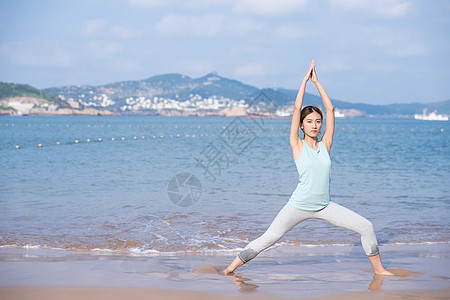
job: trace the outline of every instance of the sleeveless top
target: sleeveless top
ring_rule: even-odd
[[[300,156],[295,162],[299,176],[299,182],[288,202],[297,209],[308,211],[315,211],[323,209],[330,203],[331,162],[329,154],[326,147],[321,141],[317,150],[312,149],[303,139],[303,148]]]

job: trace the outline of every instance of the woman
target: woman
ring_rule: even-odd
[[[314,218],[321,219],[337,226],[350,229],[360,234],[363,248],[373,268],[375,274],[389,276],[395,275],[383,267],[380,257],[377,242],[372,223],[358,214],[331,201],[330,196],[330,171],[331,163],[329,155],[333,140],[334,130],[334,108],[330,99],[317,78],[314,61],[313,60],[302,82],[295,101],[295,107],[291,123],[290,142],[294,160],[299,174],[299,183],[288,202],[281,210],[265,233],[248,244],[222,273],[227,275],[255,257],[262,251],[275,243],[296,225],[307,219]],[[326,112],[326,129],[321,141],[318,140],[323,118],[322,113],[319,108],[312,106],[307,106],[302,109],[303,99],[307,82],[310,78],[317,88],[321,96]],[[304,134],[304,139],[300,140],[298,132],[299,126]]]

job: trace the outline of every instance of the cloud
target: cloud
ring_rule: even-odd
[[[239,77],[260,76],[266,75],[268,71],[268,68],[261,62],[251,62],[246,64],[237,66],[234,72],[235,76]]]
[[[248,45],[238,44],[239,45],[232,46],[227,53],[230,56],[234,57],[250,55],[254,55],[261,52],[261,48],[257,47],[259,46],[252,45]]]
[[[82,24],[79,31],[80,35],[89,38],[117,38],[123,40],[127,40],[139,37],[142,35],[142,31],[134,29],[127,25],[111,25],[103,19],[96,19],[92,20],[88,20]]]
[[[121,44],[113,41],[99,40],[92,40],[86,43],[89,55],[98,58],[111,58],[122,51],[125,47]]]
[[[31,39],[33,40],[8,42],[0,45],[0,56],[6,57],[11,63],[20,65],[38,67],[68,67],[73,65],[74,61],[73,55],[61,45],[55,42],[47,41],[43,41],[36,39]]]
[[[155,25],[154,29],[157,33],[169,35],[185,37],[208,38],[223,35],[235,35],[244,36],[252,32],[259,30],[263,28],[263,24],[257,21],[245,20],[236,20],[228,18],[223,15],[215,13],[212,13],[201,16],[189,16],[171,13],[169,13]]]
[[[276,27],[275,34],[279,39],[284,40],[297,40],[302,39],[319,36],[320,32],[317,28],[297,23],[291,23],[289,24],[282,24]]]
[[[308,0],[276,0],[278,1],[270,0],[239,0],[234,7],[234,11],[238,13],[245,14],[251,14],[265,16],[275,16],[288,14],[292,13],[297,10],[303,8],[306,4]]]
[[[363,30],[362,35],[369,38],[369,43],[378,47],[383,50],[384,53],[392,57],[403,58],[403,57],[420,56],[426,55],[428,51],[426,45],[422,42],[415,32],[399,31],[394,31],[390,28],[378,27],[370,28]]]
[[[319,74],[319,70],[324,73],[339,73],[353,69],[352,68],[352,66],[344,59],[340,57],[334,57],[330,58],[321,59],[320,64],[321,65],[317,65],[316,69]]]
[[[331,6],[338,9],[342,9],[347,11],[351,11],[362,12],[366,14],[372,14],[384,17],[399,17],[407,15],[412,9],[411,2],[404,0],[331,0]]]
[[[202,58],[200,59],[191,59],[179,62],[176,66],[176,69],[179,70],[184,73],[193,76],[197,76],[212,72],[216,70],[217,68],[216,64],[210,59],[206,58]]]
[[[230,0],[191,0],[187,1],[183,0],[129,0],[129,2],[132,6],[151,9],[156,8],[165,7],[163,8],[172,7],[196,9],[202,7],[209,7],[217,5],[229,5]]]
[[[109,66],[113,71],[121,73],[128,72],[128,73],[140,71],[141,69],[140,65],[138,63],[131,59],[127,58],[117,58],[119,59],[114,59],[109,65]]]
[[[80,33],[82,36],[86,36],[90,37],[94,36],[99,36],[104,35],[107,30],[107,23],[105,20],[101,19],[96,19],[94,20],[89,20],[83,23],[80,28]]]
[[[148,8],[153,8],[157,7],[168,6],[172,4],[172,1],[166,0],[129,0],[129,3],[133,5],[134,6]]]
[[[177,14],[169,13],[160,21],[156,24],[154,28],[156,32],[164,34],[173,35],[183,36],[202,37],[211,37],[217,35],[220,31],[221,27],[223,26],[224,16],[217,14],[208,14],[200,17],[186,16]]]

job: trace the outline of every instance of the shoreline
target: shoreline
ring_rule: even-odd
[[[77,253],[67,253],[67,251],[30,249],[0,249],[0,299],[47,299],[52,295],[61,295],[53,298],[76,299],[124,299],[118,295],[134,295],[130,298],[148,299],[250,299],[348,299],[349,295],[358,299],[377,299],[381,298],[400,299],[420,295],[427,299],[442,299],[450,296],[449,284],[450,276],[450,244],[434,244],[430,245],[379,246],[385,267],[395,273],[395,277],[384,277],[374,276],[369,263],[359,246],[351,247],[325,247],[321,248],[279,247],[264,252],[229,276],[218,274],[234,257],[234,253],[226,255],[194,254],[186,255],[126,256]]]

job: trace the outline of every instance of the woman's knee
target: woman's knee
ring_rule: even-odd
[[[281,237],[284,235],[280,233],[274,233],[267,230],[263,235],[249,243],[237,256],[245,263],[257,256],[260,252],[271,246],[281,239]]]
[[[364,222],[362,222],[361,227],[360,226],[362,234],[374,234],[374,227],[371,221],[364,219]]]

